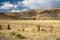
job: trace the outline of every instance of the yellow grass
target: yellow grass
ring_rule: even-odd
[[[0,20],[0,26],[1,24],[3,28],[4,25],[5,27],[9,24],[10,24],[12,29],[15,28],[14,30],[5,30],[7,29],[3,30],[0,30],[0,32],[4,33],[4,34],[8,36],[6,37],[12,37],[17,39],[15,40],[21,40],[15,37],[16,36],[11,36],[11,34],[10,33],[14,31],[15,32],[17,33],[15,34],[21,34],[27,38],[25,39],[20,39],[23,40],[56,40],[57,37],[60,37],[60,20]],[[40,30],[39,33],[37,29],[38,26],[36,25],[40,25]],[[53,30],[51,32],[51,27],[48,26],[52,26],[53,28]],[[24,27],[25,31],[24,30],[23,32],[21,27]],[[43,29],[47,30],[45,31],[41,31]],[[28,28],[25,27],[28,26]],[[23,26],[22,25],[23,23]]]

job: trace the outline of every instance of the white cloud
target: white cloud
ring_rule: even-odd
[[[11,12],[20,12],[20,10],[16,10],[15,9],[11,10]]]
[[[54,7],[56,5],[52,2],[55,1],[57,5],[58,2],[60,2],[59,0],[25,0],[21,3],[23,3],[23,7],[29,7],[31,9],[46,9]]]
[[[25,11],[29,9],[23,9],[20,11]]]
[[[18,1],[17,3],[19,6],[22,5],[22,2]]]
[[[0,3],[4,5],[0,6],[0,9],[5,9],[16,8],[19,6],[21,6],[21,2],[18,2],[13,4],[8,1],[9,2],[1,2],[3,3]]]
[[[2,2],[3,5],[0,7],[0,9],[8,9],[13,7],[14,5],[9,2]]]
[[[12,8],[16,8],[20,6],[21,6],[22,2],[18,1],[17,3],[14,3],[14,7]]]
[[[23,11],[31,9],[46,9],[54,7],[55,7],[59,6],[57,5],[60,4],[60,0],[23,0],[25,1],[20,2],[22,1],[18,1],[17,3],[10,3],[9,1],[0,3],[3,5],[1,7],[0,5],[0,9],[14,9],[10,12],[19,12],[21,10],[18,10],[19,9],[17,8],[22,6],[23,7],[21,11]],[[16,8],[17,10],[15,10]],[[23,8],[24,8],[24,9],[23,10]]]
[[[5,9],[10,10],[8,9],[13,9],[9,12],[19,12],[21,11],[16,8],[19,8],[17,7],[21,6],[22,3],[18,1],[17,3],[13,2],[15,3],[11,3],[8,1],[0,3],[3,5],[1,7],[0,5],[0,9],[4,9],[3,10]],[[17,9],[18,10],[14,10],[16,9]],[[10,11],[6,11],[8,12]]]

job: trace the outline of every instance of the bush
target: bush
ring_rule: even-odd
[[[19,39],[24,39],[26,37],[22,36],[24,35],[18,34],[15,32],[11,32],[11,36],[12,35]]]
[[[18,31],[21,31],[19,28]]]
[[[12,32],[10,33],[14,36],[16,33],[17,32]]]
[[[36,18],[16,18],[19,20],[36,20]]]
[[[22,36],[24,35],[18,34],[15,36],[20,39],[24,39],[26,37]]]
[[[54,18],[54,20],[60,20],[60,18]]]
[[[55,39],[58,40],[60,40],[60,38]]]

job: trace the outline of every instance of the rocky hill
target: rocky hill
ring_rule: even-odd
[[[58,19],[56,20],[60,19],[60,8],[55,8],[53,9],[41,10],[30,10],[19,12],[0,12],[0,19],[33,19],[40,20],[53,19]]]

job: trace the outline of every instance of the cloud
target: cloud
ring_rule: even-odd
[[[23,9],[20,11],[25,11],[29,9]]]
[[[4,10],[4,9],[12,9],[11,12],[19,12],[20,11],[30,10],[30,9],[50,9],[50,8],[60,7],[60,0],[23,0],[23,1],[17,1],[17,3],[16,2],[12,3],[10,1],[2,2],[1,4],[2,4],[2,6],[0,6],[0,9],[3,9]],[[15,9],[17,9],[15,10]],[[21,8],[20,7],[21,7]],[[19,8],[20,8],[20,9]]]
[[[60,0],[25,0],[21,3],[23,3],[23,7],[29,7],[31,9],[48,9],[54,7],[59,3],[60,3]]]
[[[20,12],[20,10],[16,10],[15,9],[11,10],[11,12]]]
[[[47,8],[51,7],[51,3],[50,5],[51,1],[49,0],[25,0],[21,3],[23,3],[23,7],[29,7],[31,9],[38,9]],[[48,5],[48,6],[47,7],[47,5]]]
[[[8,9],[13,7],[14,5],[9,2],[2,2],[3,5],[0,7],[0,9]]]
[[[0,9],[5,9],[16,8],[19,6],[21,6],[21,2],[17,2],[17,3],[18,4],[14,3],[13,4],[8,1],[9,2],[4,2],[0,3],[3,5],[1,7],[0,5]]]

